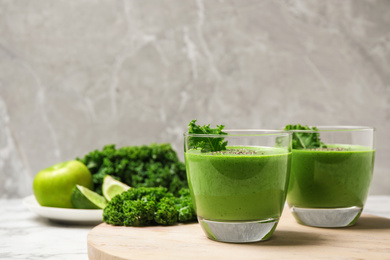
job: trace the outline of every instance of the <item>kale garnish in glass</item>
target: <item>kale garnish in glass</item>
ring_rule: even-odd
[[[285,126],[284,130],[288,131],[293,130],[308,130],[308,132],[293,132],[292,137],[292,148],[295,149],[307,149],[326,148],[326,145],[322,142],[320,140],[319,133],[317,132],[310,132],[313,131],[318,131],[318,127],[312,127],[311,129],[308,125],[303,126],[299,124],[293,125],[290,124]]]
[[[213,152],[225,150],[227,145],[227,141],[224,141],[224,137],[205,137],[198,136],[194,137],[189,137],[189,147],[193,149],[201,148],[201,153],[209,152]],[[188,126],[188,134],[211,135],[227,135],[227,133],[223,132],[224,125],[217,125],[216,128],[210,128],[210,124],[201,126],[195,124],[197,120],[192,120]]]

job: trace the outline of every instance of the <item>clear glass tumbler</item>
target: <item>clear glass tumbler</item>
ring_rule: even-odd
[[[304,130],[293,130],[293,142],[300,142],[304,143],[315,134],[325,146],[321,148],[301,149],[293,149],[292,156],[291,173],[287,199],[290,209],[298,223],[310,226],[321,227],[344,227],[354,225],[357,221],[363,209],[368,193],[373,173],[375,152],[374,147],[375,140],[373,127],[340,126],[318,127],[318,131]]]
[[[244,243],[262,241],[271,237],[277,225],[283,210],[287,191],[291,159],[291,134],[283,131],[263,130],[224,130],[228,135],[192,134],[184,134],[185,154],[186,169],[190,191],[199,222],[208,238],[218,241],[236,243]],[[211,151],[207,148],[217,146],[227,141],[226,150],[218,151]]]

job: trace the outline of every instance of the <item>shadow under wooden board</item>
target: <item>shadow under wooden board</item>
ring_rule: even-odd
[[[284,211],[278,226],[270,240],[261,242],[246,244],[234,244],[217,242],[207,239],[198,223],[165,227],[161,226],[145,227],[121,227],[108,225],[104,223],[93,228],[88,235],[88,253],[89,259],[154,259],[214,259],[330,259],[390,259],[390,219],[367,215],[362,215],[355,226],[344,228],[317,228],[304,226],[297,223],[287,208]]]

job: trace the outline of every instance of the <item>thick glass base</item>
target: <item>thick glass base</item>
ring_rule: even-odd
[[[298,223],[305,225],[317,227],[330,227],[328,228],[337,227],[344,227],[354,225],[362,212],[362,208],[356,206],[345,208],[301,208],[292,206],[290,209]]]
[[[232,243],[248,243],[262,241],[269,239],[272,235],[278,223],[279,219],[273,218],[264,220],[250,221],[239,221],[233,222],[231,221],[227,222],[212,220],[208,220],[201,217],[197,217],[202,228],[206,234],[208,238],[216,241]]]

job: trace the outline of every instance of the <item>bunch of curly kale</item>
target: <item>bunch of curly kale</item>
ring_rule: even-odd
[[[118,195],[113,198],[104,209],[103,214],[103,219],[106,223],[119,226],[138,226],[161,225],[172,225],[178,222],[186,222],[196,220],[196,216],[190,196],[189,189],[181,189],[177,198],[165,188],[161,187],[156,188],[133,188]]]
[[[116,149],[115,145],[105,145],[101,151],[97,150],[90,152],[82,158],[76,158],[80,161],[85,164],[93,175],[94,188],[95,192],[102,194],[101,188],[102,188],[103,179],[106,175],[110,175],[134,188],[143,187],[165,187],[175,195],[179,194],[180,189],[184,188],[188,188],[185,169],[185,165],[179,161],[176,153],[172,148],[170,144],[150,144],[152,145],[134,146],[129,146]]]

